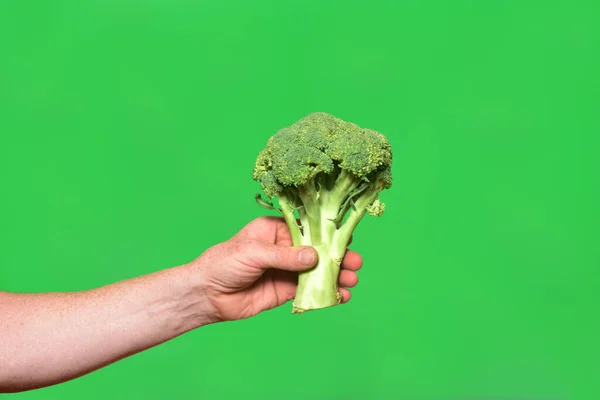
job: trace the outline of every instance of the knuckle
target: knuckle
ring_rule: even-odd
[[[252,221],[250,225],[251,225],[253,229],[261,229],[267,226],[270,222],[270,218],[266,216],[260,216]]]
[[[252,232],[260,230],[264,228],[268,222],[268,216],[261,216],[252,220],[243,227],[235,237],[243,238],[251,235]]]
[[[292,265],[294,264],[294,260],[292,254],[294,252],[292,252],[285,248],[278,248],[275,252],[275,259],[278,265]]]
[[[252,253],[256,251],[258,247],[258,241],[254,239],[245,237],[239,240],[235,243],[234,247],[234,251],[238,252],[247,253]]]

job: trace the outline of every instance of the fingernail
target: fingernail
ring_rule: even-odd
[[[314,265],[316,257],[315,251],[313,249],[307,248],[308,249],[303,249],[298,255],[298,259],[300,263],[307,266],[311,266]]]

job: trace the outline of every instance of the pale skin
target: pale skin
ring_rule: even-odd
[[[147,275],[86,291],[63,293],[23,294],[0,292],[0,393],[20,392],[58,384],[85,375],[112,363],[170,340],[189,331],[209,324],[248,318],[286,303],[294,298],[298,272],[309,269],[317,263],[316,253],[312,247],[293,247],[289,231],[283,219],[264,217],[252,221],[231,239],[210,248],[192,262]],[[357,271],[362,267],[362,256],[349,249],[343,260],[339,281],[343,304],[350,300],[350,289],[358,283]]]

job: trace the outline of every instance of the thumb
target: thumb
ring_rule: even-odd
[[[265,243],[261,243],[263,248],[255,254],[260,267],[265,269],[269,268],[273,268],[290,271],[301,271],[309,269],[315,266],[318,260],[318,254],[314,248],[307,246],[297,246],[293,247],[281,246]]]

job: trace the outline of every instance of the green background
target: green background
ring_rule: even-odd
[[[253,202],[259,185],[250,179],[255,156],[272,134],[309,113],[320,110],[387,134],[394,149],[394,187],[381,196],[388,206],[385,217],[363,219],[352,247],[364,256],[365,264],[350,304],[293,317],[289,305],[251,319],[203,328],[67,384],[11,396],[15,399],[337,399],[600,399],[600,166],[600,5],[593,1],[210,1],[4,1],[0,2],[0,290],[15,291],[69,291],[91,288],[187,262],[215,243],[226,240],[247,222],[266,213]]]

